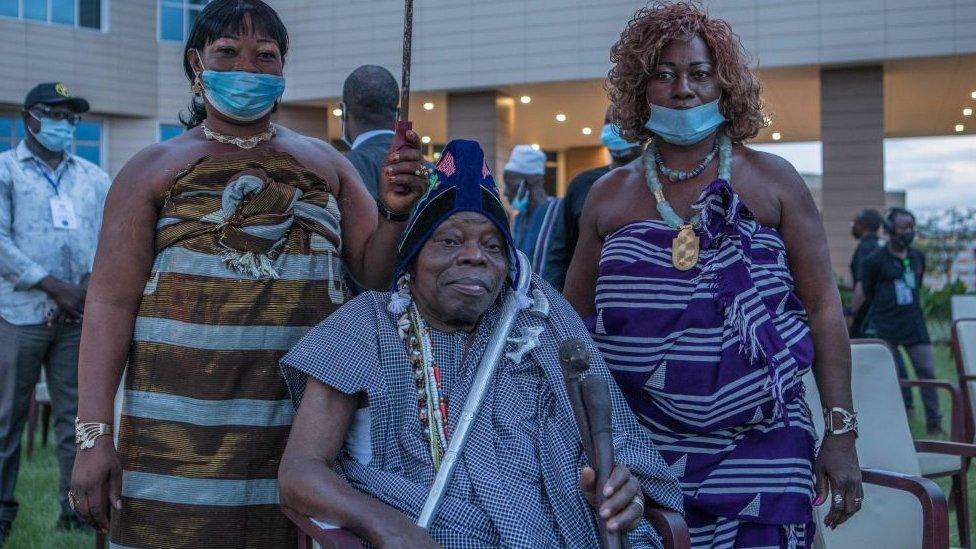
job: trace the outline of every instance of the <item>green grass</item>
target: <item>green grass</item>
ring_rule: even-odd
[[[93,549],[95,541],[94,533],[61,532],[56,529],[55,524],[60,512],[57,494],[58,486],[58,466],[54,450],[53,433],[46,447],[40,447],[40,429],[38,429],[33,456],[28,458],[26,452],[26,435],[22,447],[21,466],[15,495],[21,506],[5,549]]]
[[[24,451],[17,489],[17,498],[22,506],[6,549],[45,549],[49,548],[66,549],[91,549],[94,545],[94,534],[64,533],[54,529],[59,510],[57,499],[58,470],[52,443],[41,449],[38,439],[33,457],[28,460]],[[956,381],[955,369],[947,346],[936,346],[936,376]],[[909,418],[912,430],[917,438],[926,438],[925,427],[920,394],[915,394],[915,413]],[[970,513],[971,531],[976,532],[976,474],[971,472],[969,476]],[[955,512],[950,508],[950,532],[953,544],[958,545]],[[943,409],[946,419],[944,427],[948,432],[950,412],[948,397],[942,392]],[[950,486],[950,479],[941,479],[937,481],[947,494]]]

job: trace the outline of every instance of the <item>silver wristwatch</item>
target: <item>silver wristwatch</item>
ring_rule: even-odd
[[[75,423],[75,442],[79,449],[89,449],[93,447],[97,438],[104,435],[112,435],[113,431],[112,425],[104,423],[92,422],[82,423],[76,416]]]
[[[842,435],[852,431],[857,438],[857,413],[839,407],[823,408],[825,428],[825,435],[830,436]]]

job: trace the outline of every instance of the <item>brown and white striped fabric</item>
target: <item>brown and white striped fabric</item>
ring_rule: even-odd
[[[338,204],[328,185],[286,153],[243,151],[234,154],[203,158],[177,176],[157,221],[156,256],[136,320],[128,366],[120,442],[123,470],[123,508],[112,517],[111,546],[115,548],[210,547],[291,547],[297,537],[278,507],[277,470],[293,417],[293,408],[278,368],[278,359],[309,330],[345,301]]]

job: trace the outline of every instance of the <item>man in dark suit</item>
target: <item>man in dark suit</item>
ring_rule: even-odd
[[[358,171],[366,188],[374,198],[377,197],[380,168],[393,140],[399,100],[399,90],[397,82],[391,73],[383,67],[372,65],[364,65],[355,69],[344,81],[342,99],[342,138],[351,148],[345,155]]]

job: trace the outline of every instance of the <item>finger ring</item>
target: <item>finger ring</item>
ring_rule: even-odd
[[[432,169],[430,167],[426,166],[422,166],[421,170],[423,178],[428,178],[434,173]]]
[[[843,496],[840,494],[834,494],[833,497],[833,502],[835,506],[839,506],[843,504]]]
[[[636,505],[640,508],[640,512],[643,516],[644,507],[645,509],[644,497],[642,493],[637,493],[632,500],[632,503]]]
[[[418,168],[418,169],[414,171],[414,175],[419,177],[420,176],[423,174],[423,168]]]

